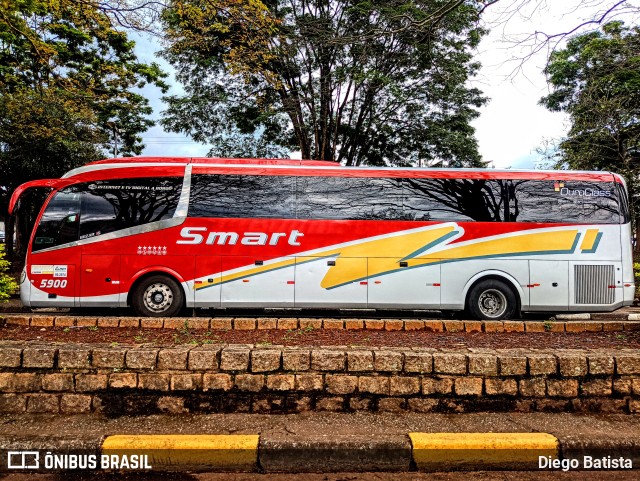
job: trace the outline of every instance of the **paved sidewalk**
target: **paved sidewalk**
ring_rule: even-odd
[[[197,471],[226,471],[275,472],[422,471],[502,469],[537,469],[538,454],[549,448],[533,444],[544,433],[558,441],[554,453],[544,456],[568,460],[576,459],[580,470],[587,455],[597,459],[629,459],[635,469],[640,468],[640,415],[598,415],[494,413],[464,414],[367,414],[308,413],[296,415],[263,415],[231,414],[129,417],[109,418],[98,416],[5,415],[0,418],[0,447],[2,455],[6,460],[6,450],[36,450],[54,453],[75,452],[100,452],[112,435],[185,435],[184,440],[197,440],[194,435],[228,435],[243,442],[241,456],[249,455],[242,464],[238,459],[239,448],[231,449],[227,440],[221,465],[203,459],[197,445],[185,448],[182,452],[155,457],[156,469],[179,469],[186,466]],[[416,436],[408,433],[485,433],[480,435],[463,437],[463,444],[440,445],[434,456],[428,457],[433,446],[426,445],[427,464],[416,453]],[[157,446],[136,444],[135,436],[128,446],[112,447],[113,452],[134,452],[138,448],[153,453]],[[515,445],[504,447],[494,433],[521,433]],[[480,439],[480,445],[472,445],[475,439]],[[164,465],[163,456],[170,460]]]

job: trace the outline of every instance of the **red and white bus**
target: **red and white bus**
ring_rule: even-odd
[[[316,161],[180,158],[129,158],[98,161],[71,171],[59,179],[31,181],[15,190],[11,200],[11,211],[26,188],[52,187],[32,235],[20,288],[24,306],[117,307],[131,306],[143,316],[172,316],[186,307],[293,307],[464,310],[481,319],[506,319],[525,311],[610,311],[634,301],[631,236],[626,189],[622,177],[608,172],[481,170],[476,169],[348,168]]]

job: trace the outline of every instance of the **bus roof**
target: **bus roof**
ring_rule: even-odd
[[[428,178],[453,179],[519,179],[565,181],[566,180],[615,182],[624,184],[624,180],[619,175],[603,171],[524,170],[478,169],[372,167],[344,167],[335,162],[325,161],[286,159],[253,159],[166,157],[129,157],[95,161],[65,173],[60,179],[46,179],[31,181],[20,186],[13,192],[8,210],[11,215],[21,194],[27,189],[37,187],[58,188],[77,183],[122,178],[183,176],[188,164],[194,174],[278,175],[348,177]]]
[[[152,162],[186,164],[205,164],[220,165],[231,164],[272,165],[285,165],[298,166],[303,165],[326,166],[334,166],[339,165],[335,162],[329,161],[305,160],[295,159],[262,159],[240,158],[196,157],[191,158],[179,157],[127,157],[123,158],[106,159],[88,163],[87,166],[103,164],[114,164],[129,163],[131,164]]]
[[[158,175],[165,176],[182,175],[185,165],[191,165],[194,173],[233,173],[249,175],[299,175],[303,176],[320,175],[332,176],[446,178],[489,179],[571,180],[602,181],[623,183],[622,177],[606,171],[535,170],[457,168],[365,167],[345,167],[330,161],[301,160],[291,159],[255,159],[164,157],[130,157],[127,158],[108,159],[92,162],[64,174],[62,178],[73,178],[82,181],[116,178],[121,178],[128,174],[138,178],[142,175]],[[115,170],[109,173],[104,171]]]

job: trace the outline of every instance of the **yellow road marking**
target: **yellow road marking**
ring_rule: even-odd
[[[430,467],[444,464],[451,465],[475,465],[479,466],[497,464],[505,464],[537,463],[539,456],[558,457],[559,443],[556,437],[546,433],[409,433],[413,449],[413,458],[419,468],[426,469]]]
[[[102,454],[115,455],[148,455],[151,466],[203,466],[220,469],[239,471],[252,471],[256,469],[257,461],[258,435],[115,435],[106,437],[102,446]]]

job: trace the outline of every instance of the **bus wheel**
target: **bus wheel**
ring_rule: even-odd
[[[133,294],[132,303],[134,309],[138,315],[150,317],[168,317],[176,315],[182,308],[184,303],[184,296],[181,288],[178,283],[169,277],[161,275],[156,275],[148,278],[139,283]]]
[[[491,279],[483,281],[474,286],[470,292],[468,305],[470,313],[476,318],[487,320],[499,320],[512,318],[516,310],[516,299],[512,290],[504,283],[500,281]]]

